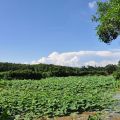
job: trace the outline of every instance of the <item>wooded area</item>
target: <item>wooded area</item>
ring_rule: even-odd
[[[94,75],[110,75],[115,71],[116,71],[118,67],[117,66],[117,65],[110,64],[104,67],[98,67],[88,66],[86,67],[84,66],[80,68],[72,67],[61,66],[55,65],[40,64],[34,65],[22,64],[6,63],[0,63],[0,79],[7,79],[11,80],[12,79],[35,79],[37,80],[42,78],[51,77],[62,77],[73,76],[77,76]]]

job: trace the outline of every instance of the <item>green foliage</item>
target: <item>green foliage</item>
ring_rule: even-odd
[[[94,67],[90,66],[84,67],[84,66],[80,68],[68,67],[63,66],[49,65],[44,64],[32,65],[19,64],[5,63],[0,63],[0,79],[5,79],[9,80],[14,79],[31,79],[35,80],[35,79],[37,80],[42,78],[53,77],[61,77],[74,76],[78,76],[95,75],[109,75],[113,73],[113,71],[115,71],[117,66],[115,65],[108,65],[105,67]]]
[[[0,112],[0,120],[15,120],[13,119],[15,118],[10,115],[9,114],[7,110],[8,109],[2,109],[1,107]]]
[[[36,72],[29,70],[15,70],[17,71],[13,71],[1,72],[0,74],[0,78],[3,79],[9,79],[7,80],[16,79],[22,79],[20,80],[25,79],[36,79],[37,80],[42,78],[42,74],[40,72]]]
[[[112,64],[108,64],[110,65],[105,66],[105,69],[108,75],[112,74],[113,72],[117,70],[117,66]]]
[[[27,118],[25,119],[33,120],[33,118],[39,118],[44,116],[48,116],[50,117],[68,115],[74,112],[79,112],[90,111],[101,110],[107,107],[112,101],[112,93],[114,89],[116,86],[116,81],[111,76],[107,77],[101,76],[93,76],[95,77],[90,76],[88,77],[74,77],[48,78],[44,80],[39,81],[35,80],[34,81],[26,80],[21,81],[19,80],[10,81],[8,80],[2,80],[0,81],[0,85],[3,89],[0,89],[0,117],[3,117],[5,112],[9,116],[13,117],[17,119],[22,119]]]
[[[117,70],[113,72],[113,75],[116,80],[120,80],[120,61],[119,61],[117,66]]]
[[[100,40],[106,43],[110,43],[110,42],[118,37],[119,34],[120,36],[120,0],[107,0],[104,2],[100,2],[102,1],[97,2],[97,11],[95,16],[93,16],[93,21],[98,22],[98,25],[96,29],[97,31],[97,35],[98,35]]]
[[[120,80],[120,69],[116,71],[113,73],[113,75],[116,80]]]
[[[90,115],[88,119],[89,120],[103,120],[101,119],[99,114],[95,114],[97,115]]]

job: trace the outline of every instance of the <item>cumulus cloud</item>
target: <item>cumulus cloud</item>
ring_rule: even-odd
[[[30,64],[37,64],[41,63],[48,64],[52,64],[66,66],[78,67],[91,65],[92,66],[104,66],[108,64],[117,64],[117,63],[120,59],[120,50],[115,51],[115,50],[113,51],[84,51],[72,52],[68,52],[62,53],[54,52],[47,56],[48,57],[43,57],[36,61],[34,61]]]
[[[93,9],[94,8],[95,8],[97,4],[96,5],[96,1],[93,1],[88,3],[89,8]]]
[[[105,66],[109,64],[117,64],[118,62],[118,60],[112,61],[114,60],[103,60],[99,62],[94,61],[90,61],[85,63],[84,66],[89,66],[87,65],[92,66]]]

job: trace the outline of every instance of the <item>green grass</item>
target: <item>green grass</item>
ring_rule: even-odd
[[[46,116],[57,116],[68,115],[74,112],[94,111],[101,110],[107,107],[112,101],[112,95],[116,88],[119,87],[120,83],[119,82],[114,80],[115,79],[111,76],[107,77],[101,76],[90,76],[86,77],[80,77],[52,78],[48,78],[44,80],[36,81],[38,80],[11,80],[13,81],[1,80],[0,83],[0,120],[14,119],[13,118],[15,117],[19,119],[22,118],[26,118],[26,120],[29,120],[37,117]]]

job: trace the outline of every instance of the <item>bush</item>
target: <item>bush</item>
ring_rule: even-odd
[[[118,70],[113,73],[113,77],[117,80],[120,80],[120,70]]]
[[[105,71],[106,71],[108,75],[110,75],[115,71],[117,70],[117,66],[112,64],[108,64],[110,65],[105,66]]]
[[[42,78],[42,74],[40,72],[36,72],[29,70],[15,70],[17,71],[12,71],[4,72],[0,73],[0,79],[5,79],[9,80],[14,79],[22,79],[20,80],[25,79],[34,79],[38,80]]]

